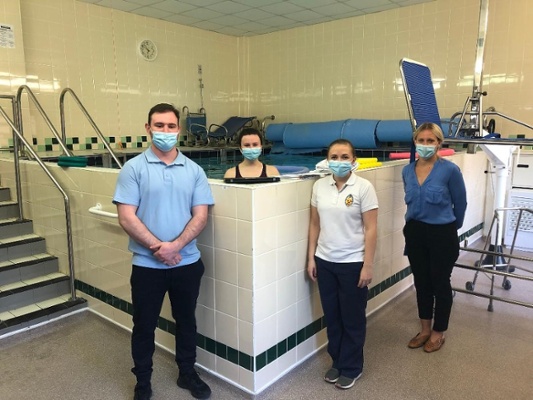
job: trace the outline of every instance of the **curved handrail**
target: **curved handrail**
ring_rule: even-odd
[[[71,88],[66,88],[61,91],[60,97],[60,109],[61,129],[63,141],[66,143],[66,129],[64,107],[64,100],[66,93],[70,93],[76,102],[80,109],[87,119],[103,143],[105,147],[111,155],[119,167],[122,168],[122,164],[99,129],[94,121],[75,93]]]
[[[24,144],[34,159],[41,167],[45,173],[63,196],[64,202],[66,221],[66,231],[68,251],[71,299],[76,300],[74,265],[74,257],[72,237],[72,230],[70,206],[70,200],[67,194],[35,151],[29,143],[24,137],[21,132],[18,131],[13,122],[0,105],[0,113],[13,130],[14,135],[17,135],[19,140]],[[18,169],[18,158],[15,156],[15,168]],[[23,218],[22,213],[19,218]]]
[[[264,136],[265,133],[266,123],[267,120],[275,120],[275,115],[271,115],[263,118],[260,124],[260,128],[261,132]]]
[[[22,108],[21,105],[21,96],[23,91],[26,90],[29,97],[33,102],[39,112],[56,138],[63,151],[67,156],[71,157],[72,153],[68,150],[64,142],[60,137],[59,134],[48,117],[46,113],[31,90],[28,85],[22,85],[18,88],[16,96],[16,100],[18,104],[18,119],[19,133],[23,136]]]
[[[103,216],[111,218],[118,218],[118,214],[106,211],[104,211],[101,203],[96,203],[96,205],[92,207],[90,207],[88,211],[93,214],[101,216]]]

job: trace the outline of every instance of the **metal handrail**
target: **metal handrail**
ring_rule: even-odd
[[[70,207],[70,201],[67,194],[35,151],[29,143],[19,131],[1,106],[0,107],[0,113],[12,129],[14,136],[16,135],[20,141],[24,144],[36,162],[40,165],[43,170],[63,196],[64,202],[66,221],[66,229],[68,252],[70,282],[71,300],[76,300],[74,266],[74,258],[72,238],[72,229]],[[16,150],[15,152],[15,167],[16,171],[19,170],[19,161]],[[17,175],[17,198],[19,198],[20,188],[20,177]],[[20,219],[23,219],[22,210],[20,207]],[[18,202],[21,206],[22,201]]]
[[[66,93],[70,93],[76,102],[82,112],[87,119],[98,136],[119,167],[122,168],[122,164],[99,129],[94,121],[78,97],[75,93],[71,88],[66,88],[61,91],[59,103],[60,109],[61,129],[63,141],[66,143],[66,129],[64,107],[64,100]]]
[[[15,168],[15,176],[16,194],[18,210],[18,215],[19,221],[23,219],[22,192],[21,185],[20,172],[18,163],[19,157],[19,145],[18,140],[14,132],[13,135],[13,145]],[[12,104],[12,108],[14,119],[17,114],[17,103],[14,95],[0,95],[0,98],[6,99],[10,99]]]
[[[263,138],[265,135],[266,125],[266,121],[269,120],[275,120],[275,115],[271,115],[263,118],[260,123],[260,131],[263,135]]]
[[[33,102],[39,112],[44,119],[52,133],[55,136],[65,155],[71,157],[72,155],[59,135],[59,134],[48,117],[46,113],[31,90],[27,85],[21,85],[17,91],[16,98],[18,105],[17,119],[19,132],[22,137],[23,135],[23,124],[22,117],[21,96],[23,91],[26,90],[29,97]],[[32,154],[34,153],[30,151]]]

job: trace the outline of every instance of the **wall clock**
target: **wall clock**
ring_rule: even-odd
[[[138,51],[141,57],[147,61],[153,61],[157,58],[158,52],[157,47],[153,41],[149,39],[143,39],[138,45]]]

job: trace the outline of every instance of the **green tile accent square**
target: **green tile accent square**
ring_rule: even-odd
[[[277,344],[277,354],[279,358],[287,352],[287,340],[284,340]]]
[[[318,319],[312,323],[312,327],[313,335],[319,332],[322,329],[321,322],[322,324],[321,319]]]
[[[288,351],[293,349],[296,345],[297,339],[296,334],[291,334],[287,339],[287,347]]]
[[[201,334],[197,333],[196,340],[197,347],[200,347],[201,349],[205,349],[206,345],[206,337]]]
[[[301,329],[296,333],[296,343],[299,344],[306,340],[305,333],[305,328]]]
[[[213,339],[209,338],[206,337],[206,347],[205,349],[209,352],[213,354],[216,354],[216,343]]]
[[[40,152],[45,152],[46,150],[46,145],[37,145],[37,151]]]
[[[221,343],[217,342],[216,343],[216,355],[224,359],[227,359],[227,346]]]
[[[267,363],[271,363],[272,361],[276,360],[277,356],[277,347],[276,345],[270,348],[266,351],[266,355]]]
[[[239,352],[239,364],[241,367],[246,369],[250,371],[253,371],[253,358],[245,353]]]
[[[314,331],[314,327],[312,322],[311,324],[310,324],[304,328],[305,333],[305,337],[304,340],[306,340],[313,336],[315,332]],[[300,341],[299,343],[301,343]]]
[[[167,325],[168,327],[167,332],[175,336],[176,334],[176,324],[172,321],[168,321],[167,319]]]
[[[237,365],[239,364],[239,352],[235,349],[232,348],[228,346],[227,349],[227,360]]]
[[[267,363],[266,352],[264,352],[257,356],[256,357],[256,366],[255,371],[258,371],[265,367]]]

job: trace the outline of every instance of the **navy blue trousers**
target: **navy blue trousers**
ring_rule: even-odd
[[[338,369],[341,375],[350,378],[354,378],[362,372],[364,363],[363,348],[366,336],[366,309],[368,293],[368,287],[361,288],[357,287],[363,262],[345,263],[334,263],[323,260],[315,256],[317,268],[317,280],[322,306],[327,327],[328,347],[328,352],[332,359],[332,367]]]
[[[155,348],[155,331],[165,295],[168,292],[172,310],[172,315],[176,323],[175,343],[176,349],[176,355],[175,359],[181,373],[186,374],[192,371],[196,360],[196,338],[197,330],[195,312],[201,278],[204,272],[204,266],[201,260],[189,265],[166,269],[156,269],[137,266],[133,265],[131,279],[133,311],[133,328],[131,342],[134,365],[132,371],[136,376],[138,384],[142,386],[150,383],[152,372],[152,359]]]
[[[453,297],[450,278],[452,271],[459,254],[459,244],[455,222],[444,225],[434,225],[412,220],[407,222],[403,230],[406,243],[406,253],[408,257],[413,275],[416,291],[419,319],[433,320],[433,330],[443,332],[447,330],[453,302]]]

